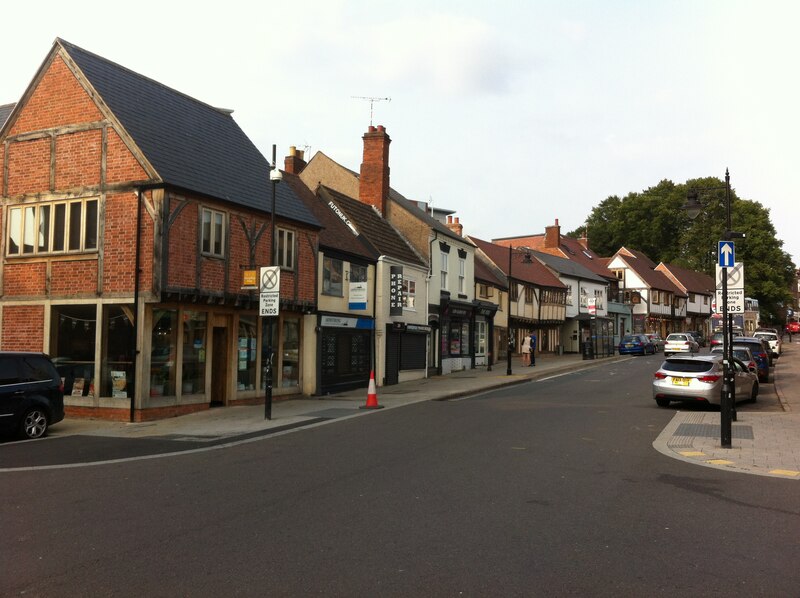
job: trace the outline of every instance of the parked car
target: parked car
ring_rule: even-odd
[[[618,347],[618,351],[620,355],[627,354],[637,354],[641,355],[652,354],[656,353],[656,348],[644,334],[636,334],[634,335],[627,335],[623,337]]]
[[[788,333],[795,334],[800,333],[800,322],[794,321],[792,321],[787,323],[786,328]]]
[[[665,357],[676,353],[697,353],[699,350],[699,345],[689,333],[672,333],[667,336],[665,343],[664,351]]]
[[[32,439],[43,437],[51,425],[64,419],[63,384],[61,378],[49,357],[42,353],[0,352],[0,434],[18,434],[22,437]]]
[[[750,349],[752,355],[758,366],[757,372],[759,382],[769,382],[769,366],[770,368],[769,356],[765,348],[763,343],[760,339],[744,337],[735,337],[733,345],[733,349],[740,347],[746,347]]]
[[[718,354],[691,357],[672,357],[665,360],[654,376],[652,384],[652,395],[659,407],[668,407],[671,401],[692,402],[702,402],[716,405],[720,405],[723,380],[722,356]],[[734,368],[735,400],[757,400],[759,384],[756,374],[748,370],[744,363],[734,358],[732,363]]]
[[[712,336],[710,342],[710,347],[721,346],[723,343],[723,336],[722,332],[715,332]],[[733,331],[733,338],[736,338],[742,336],[742,333],[737,331]]]
[[[644,335],[647,336],[651,343],[654,344],[656,352],[662,351],[665,344],[664,338],[663,340],[658,333],[648,333]]]
[[[779,335],[775,333],[769,332],[756,331],[753,335],[756,338],[764,339],[768,342],[773,357],[779,357],[782,349],[782,342]]]
[[[687,331],[687,333],[692,335],[697,343],[699,347],[703,348],[706,347],[707,342],[705,336],[699,331]]]
[[[758,365],[749,348],[741,346],[737,347],[732,347],[733,357],[740,360],[747,366],[748,370],[757,374],[758,369]],[[717,354],[721,355],[723,352],[723,348],[721,345],[711,349],[711,354]]]

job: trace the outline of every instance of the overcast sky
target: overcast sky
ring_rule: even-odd
[[[236,121],[269,159],[276,143],[280,163],[291,145],[322,152],[353,170],[360,170],[363,135],[370,123],[370,103],[352,96],[392,98],[374,103],[373,124],[383,124],[391,137],[391,185],[403,195],[457,211],[465,233],[486,239],[541,232],[558,218],[565,233],[578,227],[601,200],[656,185],[663,178],[680,184],[691,178],[730,175],[738,196],[758,201],[768,208],[784,248],[800,263],[797,188],[800,94],[798,77],[800,3],[794,0],[578,1],[435,0],[262,2],[231,0],[221,3],[138,0],[134,2],[40,0],[3,5],[1,104],[19,100],[57,36],[211,105],[233,109]]]

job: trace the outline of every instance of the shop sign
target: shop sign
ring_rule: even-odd
[[[367,308],[367,282],[349,282],[349,296],[348,309],[355,310],[363,310]]]
[[[362,318],[340,317],[336,316],[321,316],[320,323],[321,327],[332,328],[368,329],[373,329],[373,323],[372,319]]]
[[[390,266],[390,316],[403,316],[403,266]]]
[[[242,283],[241,290],[256,290],[259,288],[258,281],[258,273],[259,273],[257,269],[248,269],[242,271]]]
[[[405,329],[409,332],[426,333],[430,333],[431,327],[426,325],[412,324],[407,324]]]

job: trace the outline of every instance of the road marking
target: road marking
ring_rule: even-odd
[[[769,473],[772,474],[784,476],[789,477],[800,477],[800,471],[788,470],[776,469],[774,470],[770,470]]]
[[[733,465],[734,463],[735,462],[723,459],[712,459],[712,460],[705,461],[710,464],[717,465]]]
[[[706,454],[701,451],[682,451],[678,453],[682,455],[682,456],[691,457],[695,457],[706,456],[704,455]]]

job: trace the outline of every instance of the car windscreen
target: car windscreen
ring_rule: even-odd
[[[769,333],[756,333],[754,336],[757,338],[762,338],[769,341],[776,341],[777,339],[777,335]]]
[[[763,354],[765,351],[763,346],[759,341],[758,343],[754,342],[751,343],[747,342],[734,341],[734,349],[737,345],[749,348],[754,355],[759,354]]]
[[[710,371],[713,367],[715,362],[700,360],[666,360],[662,365],[661,369],[665,371],[687,373],[696,373]]]
[[[670,341],[686,341],[688,340],[686,335],[682,334],[671,334],[665,339],[669,342]]]

